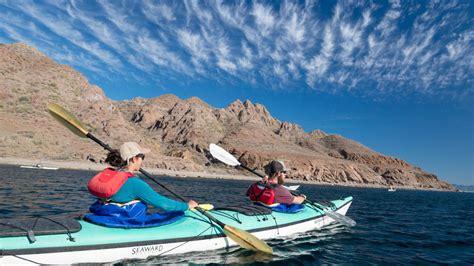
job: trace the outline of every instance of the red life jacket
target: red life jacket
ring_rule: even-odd
[[[119,190],[129,177],[133,176],[133,174],[129,172],[123,172],[115,170],[111,168],[107,168],[90,179],[88,183],[88,191],[93,195],[99,198],[109,198],[113,195],[119,191]]]
[[[261,182],[257,182],[253,184],[252,184],[247,191],[247,196],[249,196],[250,200],[255,201],[261,202],[267,205],[270,205],[274,203],[275,197],[275,193],[273,189],[268,185]]]

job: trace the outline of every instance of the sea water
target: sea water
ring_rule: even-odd
[[[135,263],[168,264],[250,264],[263,262],[282,265],[295,264],[305,265],[316,264],[459,264],[474,265],[474,193],[464,193],[400,190],[389,192],[385,189],[356,188],[302,184],[299,190],[315,201],[336,199],[347,196],[354,196],[354,202],[346,215],[357,221],[357,226],[349,228],[338,225],[333,225],[321,230],[312,231],[282,239],[268,241],[275,252],[271,257],[238,248],[151,258],[144,261],[125,261],[120,264]],[[76,217],[86,212],[89,206],[94,200],[88,193],[86,187],[88,179],[97,173],[88,171],[62,170],[53,171],[37,169],[22,169],[17,166],[0,165],[0,219],[45,215]],[[192,198],[201,203],[212,203],[216,205],[241,203],[249,204],[244,195],[250,181],[215,179],[165,177],[155,177],[164,185],[186,198]],[[155,184],[147,182],[162,194],[173,197]]]

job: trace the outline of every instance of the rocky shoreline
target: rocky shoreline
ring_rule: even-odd
[[[31,46],[19,43],[8,45],[0,44],[0,148],[0,154],[6,158],[44,158],[60,162],[73,162],[73,168],[96,169],[92,164],[82,165],[87,160],[100,163],[105,159],[104,149],[89,140],[79,138],[55,120],[48,112],[47,104],[57,103],[72,113],[95,136],[116,148],[124,142],[133,140],[152,151],[147,157],[145,168],[159,174],[174,175],[221,177],[225,175],[240,176],[248,174],[224,166],[212,158],[208,149],[210,143],[215,143],[227,150],[241,162],[251,168],[260,169],[272,159],[283,160],[290,168],[294,182],[365,187],[397,187],[455,191],[455,187],[437,176],[400,158],[380,153],[346,137],[316,129],[308,133],[299,125],[274,118],[264,105],[245,99],[236,99],[225,108],[216,108],[196,97],[181,99],[174,94],[160,95],[155,98],[138,98],[121,101],[115,101],[107,97],[101,88],[89,83],[85,76],[68,66],[58,64]]]
[[[61,161],[42,159],[6,158],[0,158],[0,165],[33,165],[40,164],[47,167],[56,167],[62,169],[100,171],[109,166],[108,165],[86,161]],[[251,174],[247,175],[242,175],[231,173],[222,169],[213,169],[210,171],[182,171],[158,169],[152,169],[146,168],[146,163],[144,168],[150,173],[154,175],[184,178],[189,177],[197,178],[216,179],[244,180],[255,181],[259,179]],[[359,188],[377,188],[384,189],[387,187],[375,184],[341,183],[335,183],[312,181],[307,181],[296,179],[291,179],[291,174],[288,183],[295,184],[306,184],[330,186],[352,187]],[[413,187],[415,186],[397,186],[398,189],[432,191],[446,191],[440,189]]]

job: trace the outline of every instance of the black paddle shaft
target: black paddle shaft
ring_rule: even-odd
[[[139,171],[152,181],[160,186],[181,200],[185,202],[187,201],[181,196],[165,186],[152,177],[150,173],[149,173],[145,170],[141,168],[140,167]],[[92,140],[97,143],[105,149],[111,152],[113,149],[107,144],[103,142],[99,139],[89,132],[86,136]],[[215,218],[207,213],[206,211],[199,207],[196,207],[197,210],[211,220],[217,224],[221,227],[224,228],[225,224]]]
[[[103,142],[99,139],[94,136],[94,135],[89,132],[88,132],[86,136],[103,147],[104,148],[109,151],[112,152],[113,150],[110,146]]]
[[[249,171],[258,176],[262,178],[263,178],[265,177],[261,174],[257,172],[253,169],[250,168],[243,164],[240,164],[240,168],[241,167]]]

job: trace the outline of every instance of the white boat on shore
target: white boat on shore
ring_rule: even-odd
[[[397,190],[392,186],[391,185],[388,189],[389,192],[394,192]]]
[[[44,166],[40,164],[35,164],[37,165],[21,165],[20,168],[32,169],[36,169],[53,170],[57,170],[60,168],[56,167],[50,167]]]

